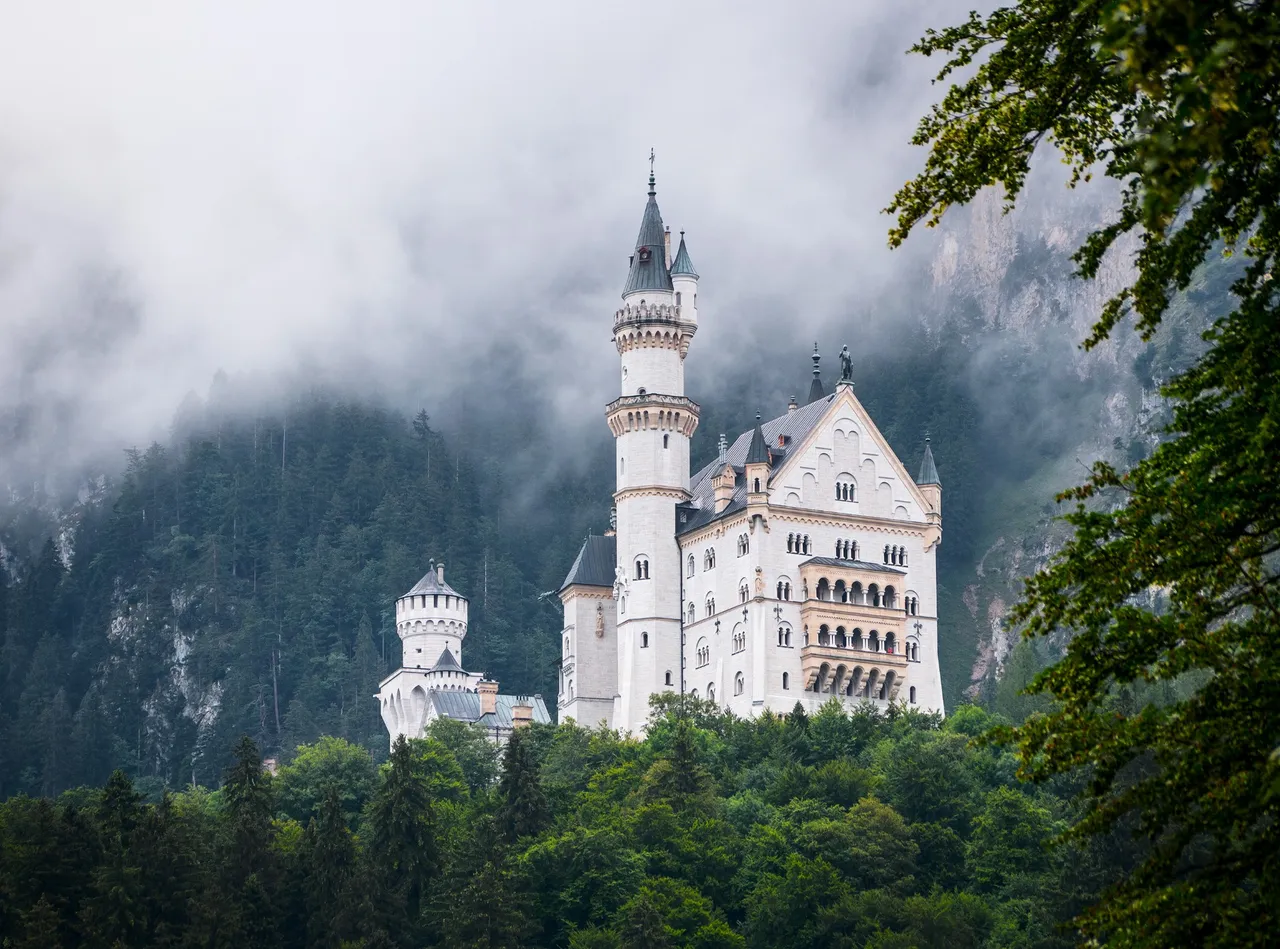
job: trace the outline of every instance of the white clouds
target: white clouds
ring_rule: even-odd
[[[890,275],[880,207],[922,158],[904,144],[916,119],[939,92],[928,84],[929,64],[900,54],[923,29],[961,15],[951,4],[283,3],[28,4],[7,11],[0,41],[0,412],[36,404],[44,437],[26,447],[109,444],[148,438],[190,388],[202,391],[215,370],[287,377],[304,365],[324,375],[402,391],[442,391],[495,339],[521,340],[559,405],[594,416],[615,372],[608,328],[640,215],[648,148],[658,149],[659,199],[672,230],[685,227],[704,282],[702,365],[753,344],[751,315],[787,321],[806,339],[815,327],[870,305]],[[565,380],[565,346],[578,355],[579,380]]]

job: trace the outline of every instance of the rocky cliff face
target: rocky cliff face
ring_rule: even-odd
[[[934,339],[957,332],[970,356],[972,392],[984,411],[989,448],[1001,462],[984,497],[972,563],[952,562],[943,582],[956,587],[960,604],[953,655],[969,649],[967,682],[953,668],[949,683],[954,701],[956,689],[976,698],[997,679],[1017,637],[1006,625],[1007,609],[1020,597],[1022,579],[1044,565],[1068,537],[1066,527],[1055,519],[1054,493],[1085,479],[1089,467],[1099,459],[1126,466],[1151,451],[1166,411],[1158,385],[1189,363],[1199,349],[1199,336],[1224,304],[1229,267],[1211,264],[1193,289],[1176,301],[1156,338],[1148,343],[1124,324],[1092,351],[1081,346],[1106,302],[1133,280],[1136,239],[1125,239],[1108,257],[1094,281],[1074,278],[1071,254],[1106,217],[1106,193],[1074,193],[1054,183],[1031,189],[1015,211],[1005,215],[998,192],[985,191],[971,206],[950,215],[937,236],[931,262],[931,305],[924,309],[926,329]]]

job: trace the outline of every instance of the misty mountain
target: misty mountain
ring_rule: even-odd
[[[505,689],[554,696],[560,620],[556,590],[586,533],[606,525],[612,487],[612,444],[604,425],[572,425],[510,344],[494,343],[471,382],[417,412],[372,396],[316,389],[262,405],[253,388],[221,377],[178,409],[166,443],[127,452],[121,470],[90,472],[74,496],[52,496],[42,487],[10,487],[0,528],[0,616],[6,616],[0,689],[0,794],[102,781],[116,765],[159,783],[212,782],[234,737],[247,732],[269,751],[283,753],[326,732],[384,751],[386,738],[371,695],[400,659],[391,606],[436,557],[446,562],[451,584],[471,596],[472,618],[464,664],[498,679]],[[1162,412],[1158,382],[1189,360],[1229,277],[1229,265],[1210,267],[1149,345],[1126,330],[1090,353],[1078,347],[1102,301],[1129,276],[1119,262],[1094,285],[1072,279],[1069,254],[1097,218],[1044,200],[1009,218],[989,195],[944,227],[914,262],[921,276],[883,299],[886,318],[848,321],[819,343],[831,355],[847,341],[855,355],[856,392],[910,470],[929,431],[943,484],[944,537],[939,556],[940,658],[948,706],[991,693],[1014,644],[1002,621],[1024,577],[1062,541],[1052,497],[1100,457],[1124,464],[1148,452]],[[796,338],[785,319],[718,374],[694,348],[689,364],[689,391],[704,409],[694,446],[695,467],[712,456],[718,436],[747,428],[757,411],[781,415],[788,397],[807,393],[812,340]]]

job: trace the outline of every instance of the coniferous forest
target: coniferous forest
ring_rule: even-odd
[[[15,797],[0,805],[0,944],[12,946],[307,946],[592,947],[788,947],[1049,947],[1076,943],[1066,923],[1140,856],[1128,835],[1110,835],[1050,851],[1045,844],[1072,819],[1071,784],[1021,785],[1010,751],[970,743],[998,721],[976,706],[961,707],[945,721],[896,708],[884,715],[866,704],[851,715],[834,700],[818,712],[738,720],[706,703],[670,694],[655,699],[650,731],[643,741],[571,726],[523,728],[502,757],[474,727],[441,720],[422,741],[399,742],[381,768],[362,747],[332,737],[303,747],[275,776],[263,771],[260,750],[248,737],[238,743],[218,791],[194,788],[147,799],[122,771],[111,775],[103,788],[68,791],[56,799]]]

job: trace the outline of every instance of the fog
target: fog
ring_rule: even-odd
[[[889,253],[883,207],[924,156],[906,144],[916,121],[942,92],[928,81],[937,65],[903,52],[925,28],[955,21],[968,9],[939,1],[914,3],[356,4],[275,3],[29,4],[7,10],[0,47],[0,478],[31,477],[162,435],[187,392],[204,392],[218,369],[257,387],[265,400],[315,381],[440,410],[461,385],[475,398],[508,397],[511,360],[521,384],[573,425],[594,424],[617,382],[609,329],[644,204],[650,147],[655,149],[659,202],[673,233],[684,229],[700,274],[700,331],[690,358],[704,389],[738,359],[797,355],[836,325],[872,347],[892,329],[894,284],[927,274],[919,249]],[[795,368],[798,389],[807,371],[802,354]]]

